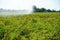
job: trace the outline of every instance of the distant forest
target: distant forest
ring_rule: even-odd
[[[0,12],[14,12],[25,11],[23,10],[14,10],[6,9],[0,8]]]
[[[0,12],[27,12],[27,10],[16,10],[6,9],[0,8]]]
[[[48,9],[44,8],[38,8],[35,6],[33,6],[33,12],[60,12],[60,10],[58,10],[58,11],[53,9],[53,10]],[[27,12],[29,10],[14,10],[6,9],[0,8],[0,12]]]
[[[57,11],[53,9],[53,10],[42,8],[38,8],[35,6],[33,6],[33,12],[60,12],[60,10]]]

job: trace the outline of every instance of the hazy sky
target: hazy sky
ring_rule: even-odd
[[[19,9],[23,10],[24,9],[28,10],[32,10],[32,6],[35,5],[40,8],[44,7],[45,8],[50,9],[54,9],[59,10],[60,9],[60,5],[58,4],[60,4],[60,0],[0,0],[0,8],[9,9],[14,9],[19,10]]]

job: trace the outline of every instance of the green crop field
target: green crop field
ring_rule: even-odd
[[[0,40],[60,40],[60,12],[42,12],[40,13],[35,13],[24,15],[10,16],[5,16],[7,17],[1,16],[0,17]]]

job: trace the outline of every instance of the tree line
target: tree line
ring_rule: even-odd
[[[60,12],[60,10],[57,11],[53,9],[53,10],[42,8],[38,8],[35,6],[33,6],[33,12]]]

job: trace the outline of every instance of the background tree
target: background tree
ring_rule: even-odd
[[[60,10],[58,11],[59,13],[60,11]]]
[[[51,10],[49,9],[47,9],[47,12],[51,12]]]
[[[52,12],[56,12],[57,11],[53,9]]]
[[[33,7],[33,12],[36,12],[37,9],[35,5]]]
[[[41,12],[46,12],[46,9],[45,8],[41,8],[40,11]]]

